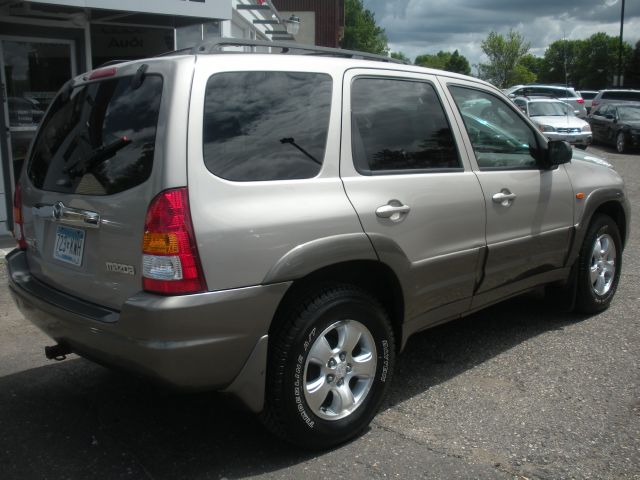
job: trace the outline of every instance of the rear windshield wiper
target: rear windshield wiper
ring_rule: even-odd
[[[105,161],[113,157],[117,152],[131,143],[131,138],[124,136],[108,144],[96,148],[84,162],[78,162],[72,167],[68,169],[68,173],[71,178],[84,175],[95,167]]]

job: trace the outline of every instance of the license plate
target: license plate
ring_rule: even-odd
[[[56,236],[53,255],[55,259],[78,266],[81,266],[84,247],[85,231],[83,230],[57,225]]]

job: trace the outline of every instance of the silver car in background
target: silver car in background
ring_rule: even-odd
[[[523,97],[545,97],[562,101],[569,104],[573,107],[573,113],[578,117],[583,118],[587,116],[587,112],[585,106],[585,101],[575,89],[567,86],[530,84],[532,85],[520,85],[512,86],[504,91],[510,98]]]
[[[523,112],[527,114],[538,127],[541,132],[550,140],[563,140],[580,149],[585,149],[592,143],[592,137],[591,126],[584,120],[575,116],[572,108],[569,104],[556,100],[541,98],[524,98],[520,97],[513,100]]]

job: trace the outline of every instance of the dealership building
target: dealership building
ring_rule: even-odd
[[[324,4],[319,12],[309,11],[297,13],[280,11],[268,0],[65,0],[31,1],[0,0],[0,63],[2,111],[0,115],[0,190],[0,235],[7,235],[12,225],[12,197],[15,183],[24,162],[30,142],[47,107],[60,87],[70,78],[112,60],[129,60],[157,55],[172,50],[192,46],[203,40],[221,37],[266,40],[287,40],[316,44],[315,16],[334,18],[331,8],[344,9],[342,0],[324,0],[320,2],[299,1],[298,5],[305,3]],[[282,3],[288,7],[297,4],[295,0]]]

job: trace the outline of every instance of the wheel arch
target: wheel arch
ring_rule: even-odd
[[[619,201],[607,201],[597,207],[593,213],[592,217],[597,214],[605,214],[611,218],[612,218],[618,227],[623,248],[623,250],[627,239],[627,228],[628,230],[627,220],[624,209]]]
[[[276,331],[284,321],[283,314],[299,297],[308,295],[320,286],[330,284],[349,284],[363,289],[378,299],[389,315],[396,340],[396,350],[399,350],[404,319],[405,305],[403,291],[399,280],[390,267],[377,260],[351,260],[337,263],[320,268],[294,281],[280,301],[269,329],[269,335]]]
[[[618,227],[620,232],[622,247],[624,249],[628,237],[629,213],[629,204],[622,190],[617,188],[597,189],[588,196],[586,203],[585,208],[579,223],[575,227],[575,234],[571,250],[568,259],[567,265],[571,265],[576,261],[585,236],[590,225],[595,215],[600,214],[605,214],[612,218]]]

